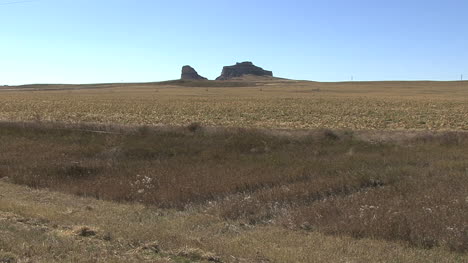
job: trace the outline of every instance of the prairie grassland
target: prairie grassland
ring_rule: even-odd
[[[468,256],[436,248],[428,250],[408,247],[397,243],[363,238],[358,240],[348,237],[327,236],[317,232],[293,231],[274,225],[250,227],[208,215],[202,212],[163,210],[135,204],[121,204],[39,190],[8,184],[0,181],[0,258],[5,262],[130,262],[176,263],[197,262],[277,262],[286,263],[309,262],[429,262],[437,263],[466,262]],[[85,237],[73,231],[86,227],[95,231],[97,235]]]
[[[157,255],[174,261],[184,246],[208,253],[216,255],[224,262],[328,262],[332,261],[381,262],[396,261],[411,262],[429,261],[462,262],[467,259],[468,241],[468,134],[464,132],[422,133],[413,138],[382,142],[360,140],[359,133],[348,131],[315,130],[300,136],[273,135],[255,130],[228,129],[211,132],[197,125],[181,128],[141,128],[132,130],[116,127],[69,127],[51,124],[4,124],[0,128],[0,178],[7,182],[76,195],[126,203],[139,203],[148,206],[138,213],[130,206],[109,204],[109,209],[102,203],[98,211],[77,208],[71,200],[66,210],[63,204],[53,216],[49,214],[56,200],[41,191],[42,198],[30,197],[40,207],[22,209],[20,204],[13,205],[0,204],[0,211],[14,214],[5,216],[7,236],[14,240],[15,232],[21,232],[21,226],[11,226],[18,216],[48,218],[48,223],[33,223],[48,230],[55,224],[68,226],[49,231],[71,231],[70,226],[84,225],[97,227],[105,239],[106,232],[121,238],[117,243],[95,244],[111,254],[121,246],[122,250],[144,247],[145,243],[156,239],[164,252]],[[0,240],[9,252],[20,258],[29,258],[24,255],[3,236]],[[56,245],[47,256],[72,249]],[[102,210],[120,213],[117,217],[109,217]],[[11,195],[6,202],[24,198]],[[366,245],[376,250],[366,252]],[[23,242],[34,243],[25,236]],[[47,248],[36,248],[37,254]],[[108,254],[98,255],[104,261]]]
[[[298,81],[249,79],[229,82],[203,81],[198,82],[174,81],[159,83],[82,85],[34,85],[0,88],[0,262],[468,262],[468,82],[378,82],[322,83]]]
[[[59,86],[61,90],[43,91],[30,91],[30,87],[24,91],[0,91],[0,119],[12,121],[54,121],[74,123],[87,122],[98,123],[142,125],[186,125],[195,122],[210,126],[262,128],[302,129],[321,128],[364,130],[468,130],[468,82],[380,82],[322,83],[294,81],[273,81],[269,82],[229,82],[225,83],[213,82],[175,82],[140,84],[127,84],[71,86]],[[38,86],[42,90],[48,87]],[[228,87],[216,87],[223,85]]]

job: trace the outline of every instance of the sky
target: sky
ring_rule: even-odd
[[[296,79],[322,81],[349,81],[352,75],[355,80],[459,80],[462,73],[468,78],[468,0],[394,0],[390,1],[378,0],[200,0],[38,0],[32,1],[0,0],[0,85],[43,83],[147,82],[179,79],[182,65],[191,65],[203,76],[213,79],[220,75],[223,66],[248,61],[273,72],[275,76]]]

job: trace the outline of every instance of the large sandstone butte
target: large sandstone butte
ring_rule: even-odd
[[[222,71],[221,76],[216,79],[217,80],[227,80],[245,75],[266,76],[273,76],[273,75],[272,71],[268,71],[256,66],[251,62],[244,62],[240,63],[236,63],[236,65],[230,66],[225,66]]]
[[[186,65],[187,66],[183,66],[182,70],[181,79],[184,80],[207,80],[207,78],[205,78],[199,75],[195,70],[195,69],[190,66]]]

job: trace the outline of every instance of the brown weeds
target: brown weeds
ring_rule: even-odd
[[[245,225],[266,224],[279,224],[289,228],[315,230],[330,234],[391,240],[425,248],[442,247],[461,252],[467,252],[468,184],[468,136],[464,133],[446,133],[417,137],[401,143],[383,142],[379,143],[357,140],[352,133],[328,130],[315,131],[304,137],[278,136],[254,130],[234,129],[229,131],[209,132],[196,125],[196,129],[187,128],[160,130],[148,127],[118,132],[95,133],[87,129],[55,129],[37,124],[27,127],[9,124],[0,127],[0,176],[19,184],[97,198],[125,202],[138,202],[162,208],[198,209],[227,220],[238,221]]]

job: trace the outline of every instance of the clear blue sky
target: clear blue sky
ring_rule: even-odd
[[[464,73],[468,79],[468,0],[430,0],[280,0],[197,0],[40,0],[13,4],[16,0],[0,0],[0,84],[128,82],[155,81],[180,78],[181,66],[191,64],[200,74],[212,79],[219,75],[223,66],[242,61],[251,61],[281,77],[322,81],[348,81],[353,74],[356,80],[456,80]]]

